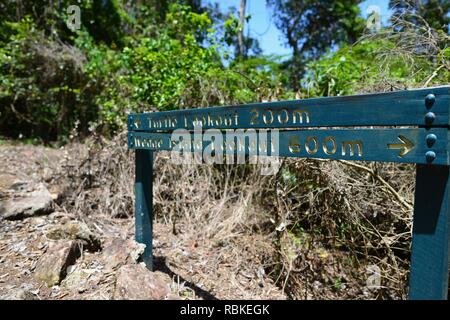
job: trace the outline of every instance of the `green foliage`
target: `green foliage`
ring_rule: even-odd
[[[81,7],[81,30],[71,31],[66,27],[67,7],[73,4],[71,0],[51,1],[21,1],[19,11],[15,0],[5,0],[0,3],[0,118],[0,133],[10,136],[39,137],[45,140],[63,139],[75,128],[85,135],[94,129],[108,135],[123,129],[127,113],[154,110],[166,110],[295,98],[293,81],[301,87],[302,97],[352,94],[383,82],[397,82],[411,86],[449,83],[450,57],[448,38],[444,31],[436,32],[441,40],[426,54],[391,54],[387,57],[379,53],[393,52],[397,49],[399,40],[378,38],[367,39],[354,45],[345,45],[360,36],[361,28],[358,1],[316,2],[268,1],[278,9],[276,19],[294,53],[292,60],[282,62],[276,57],[261,56],[256,39],[244,37],[247,54],[237,59],[234,53],[238,31],[242,28],[232,9],[226,13],[217,12],[218,6],[203,7],[200,0],[164,1],[145,0],[135,4],[122,0],[87,0],[77,4]],[[431,13],[435,13],[436,1],[429,1]],[[401,39],[402,31],[396,34]],[[291,179],[286,174],[287,184]]]
[[[87,29],[90,35],[97,41],[105,42],[110,45],[114,44],[119,46],[123,45],[125,32],[124,27],[127,22],[130,23],[131,19],[124,10],[118,0],[105,0],[101,1],[95,0],[82,1],[81,11],[82,23]]]
[[[202,37],[206,32],[211,31],[207,29],[211,26],[211,21],[208,16],[206,12],[199,14],[191,11],[190,7],[185,5],[171,4],[165,20],[167,30],[167,34],[173,38],[182,39],[188,36],[193,37],[197,39]]]
[[[334,290],[339,291],[342,289],[343,289],[343,281],[341,277],[337,277],[334,281],[333,288]]]
[[[76,5],[80,7],[82,27],[88,31],[95,41],[107,43],[109,45],[120,45],[124,42],[124,37],[129,31],[132,20],[127,12],[126,1],[118,0],[85,0],[81,1],[65,0],[54,1],[44,0],[25,1],[7,0],[3,0],[0,4],[0,15],[2,21],[19,22],[26,17],[31,18],[35,23],[37,29],[42,31],[46,35],[58,36],[63,41],[70,42],[70,38],[73,33],[67,28],[66,23],[68,16],[66,11],[69,6]]]
[[[446,48],[438,52],[435,59],[419,55],[403,55],[396,53],[396,47],[393,41],[370,39],[351,46],[346,46],[335,52],[329,53],[319,60],[308,65],[308,70],[304,79],[303,88],[307,97],[348,95],[364,91],[368,88],[375,88],[381,83],[400,83],[405,87],[419,87],[425,85],[437,85],[450,82],[450,74],[448,66],[441,64],[449,61],[448,56],[450,51]],[[379,52],[391,52],[394,54],[387,56],[382,56]]]
[[[0,39],[0,101],[3,106],[0,117],[1,132],[13,136],[39,136],[49,141],[66,136],[75,127],[84,134],[94,129],[110,134],[124,127],[127,113],[155,108],[160,110],[257,101],[273,92],[281,93],[281,82],[276,74],[277,63],[263,57],[237,62],[227,67],[223,65],[221,57],[225,55],[221,40],[212,29],[210,18],[195,1],[196,13],[188,6],[175,3],[164,5],[164,20],[159,22],[146,18],[151,25],[147,28],[134,28],[138,22],[143,23],[142,13],[151,9],[151,4],[137,9],[136,14],[126,15],[130,11],[122,1],[100,1],[90,0],[82,3],[82,29],[74,33],[68,30],[63,22],[66,16],[65,10],[54,11],[54,20],[37,21],[31,16],[17,17],[8,5],[7,19],[0,24],[2,32]],[[136,33],[127,31],[126,25],[133,27]],[[32,13],[35,8],[30,5],[25,11]]]
[[[150,108],[161,110],[241,103],[257,101],[272,94],[283,95],[281,74],[277,68],[278,64],[270,59],[261,57],[237,62],[225,68],[221,62],[222,48],[211,28],[211,22],[206,13],[194,13],[186,6],[174,4],[168,7],[164,28],[159,33],[158,37],[142,36],[132,40],[121,52],[115,52],[107,47],[95,45],[86,34],[80,34],[76,43],[79,47],[86,51],[88,60],[85,69],[93,82],[100,82],[102,89],[95,100],[99,106],[99,124],[108,131],[118,129],[124,126],[127,112],[143,112]],[[209,43],[203,46],[205,36]]]
[[[130,69],[129,79],[134,88],[133,97],[136,101],[143,102],[163,110],[177,108],[177,103],[180,97],[185,91],[190,80],[205,74],[212,65],[212,61],[214,53],[214,48],[203,48],[197,43],[195,35],[203,32],[209,26],[210,22],[206,15],[193,13],[183,6],[179,11],[177,6],[171,6],[167,18],[168,28],[160,34],[158,38],[142,38],[123,50],[124,61]]]
[[[0,123],[0,127],[12,136],[18,136],[19,134],[40,136],[46,139],[52,138],[59,134],[67,134],[76,121],[87,123],[90,118],[95,117],[95,111],[91,104],[92,91],[87,87],[88,79],[82,70],[83,56],[79,51],[46,37],[37,27],[31,18],[27,17],[19,22],[4,22],[3,29],[10,35],[0,48],[0,103],[3,107]]]
[[[340,49],[336,52],[329,53],[321,59],[308,65],[308,70],[304,79],[307,96],[315,97],[318,96],[336,96],[356,93],[360,84],[369,85],[367,81],[374,81],[380,71],[377,65],[373,63],[376,55],[376,49],[384,44],[381,42],[365,42],[352,46],[346,46]]]
[[[238,33],[239,27],[239,21],[237,17],[233,14],[231,13],[228,18],[224,23],[224,35],[223,39],[227,45],[231,45],[236,42],[236,38]]]
[[[285,65],[290,75],[290,82],[291,86],[294,90],[298,90],[300,86],[300,81],[304,73],[306,63],[314,59],[318,59],[331,48],[347,43],[352,43],[356,41],[362,33],[364,26],[364,21],[361,17],[358,5],[361,1],[357,0],[324,1],[310,0],[306,1],[286,0],[267,0],[268,4],[272,6],[275,14],[275,23],[284,35],[286,40],[286,44],[292,49],[293,56]]]
[[[173,39],[168,32],[162,33],[157,39],[143,38],[133,45],[133,49],[126,47],[122,53],[122,58],[128,71],[121,79],[123,85],[128,84],[131,89],[132,111],[144,111],[150,106],[160,110],[168,110],[182,108],[241,103],[257,101],[271,92],[275,91],[280,82],[271,68],[272,63],[266,59],[260,58],[234,64],[228,68],[224,68],[214,45],[207,47],[200,46],[195,37],[196,29],[191,32],[185,32],[183,39]],[[112,113],[123,118],[123,114],[114,109]]]
[[[226,47],[224,54],[226,60],[245,60],[250,57],[252,58],[261,56],[262,51],[259,45],[259,40],[251,36],[249,32],[246,34],[242,33],[242,52],[239,54],[239,33],[244,31],[244,25],[249,23],[251,19],[251,15],[248,14],[244,16],[243,24],[241,25],[238,18],[239,14],[235,7],[230,7],[226,13],[220,14],[219,20],[216,16],[216,23],[214,27],[216,31],[216,36],[219,40],[219,42],[223,43]]]
[[[435,30],[441,30],[446,33],[450,32],[449,28],[450,21],[450,1],[446,0],[423,0],[419,1],[413,0],[389,0],[389,8],[393,10],[392,20],[394,21],[400,17],[407,21],[408,21],[415,25],[421,24],[421,19],[425,20],[428,25]],[[401,27],[396,29],[400,31]]]

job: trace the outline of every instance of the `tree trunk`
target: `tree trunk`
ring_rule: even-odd
[[[291,60],[290,71],[290,79],[291,85],[293,90],[297,92],[301,88],[299,83],[300,79],[301,62],[302,60],[300,54],[301,54],[298,45],[298,39],[294,39],[293,31],[291,31],[295,29],[293,24],[293,27],[287,30],[287,34],[288,42],[289,46],[293,49],[293,56]],[[294,24],[299,21],[297,19]]]
[[[246,4],[246,0],[241,0],[240,4],[239,17],[239,26],[238,35],[237,33],[238,39],[237,56],[240,58],[244,58],[246,55],[246,50],[244,42],[244,38],[243,34],[244,32],[245,12]]]

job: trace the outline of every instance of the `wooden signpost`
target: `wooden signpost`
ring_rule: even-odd
[[[409,283],[409,299],[447,299],[448,286],[450,238],[449,191],[449,167],[450,86],[376,94],[284,101],[233,106],[134,114],[128,116],[128,147],[136,150],[135,210],[136,226],[136,241],[145,244],[144,261],[148,268],[152,269],[152,179],[153,151],[172,150],[197,153],[211,152],[232,155],[239,154],[290,157],[416,163],[416,183],[413,224],[411,267]]]

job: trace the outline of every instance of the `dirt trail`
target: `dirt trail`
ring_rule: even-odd
[[[116,239],[131,240],[134,235],[134,224],[132,218],[113,218],[106,212],[84,216],[71,207],[66,205],[64,195],[69,182],[55,176],[60,173],[67,153],[65,149],[55,149],[38,146],[15,144],[1,144],[0,149],[0,209],[13,201],[19,202],[18,194],[27,195],[40,183],[48,189],[52,200],[52,212],[15,220],[8,220],[0,213],[0,299],[112,299],[114,294],[118,265],[132,263],[129,258],[122,256],[128,248],[125,242],[117,248]],[[262,270],[251,266],[246,270],[236,270],[232,256],[226,253],[228,249],[221,247],[207,239],[198,239],[193,242],[184,242],[182,226],[175,235],[172,226],[156,221],[154,228],[154,250],[156,269],[168,276],[171,293],[167,298],[198,299],[286,299],[285,295]],[[86,243],[81,250],[81,254],[74,264],[68,266],[64,265],[64,274],[58,284],[50,286],[35,277],[38,261],[50,250],[52,243],[56,242],[55,234],[66,242],[70,236],[61,231],[72,223],[77,226],[87,226],[89,236],[80,235],[79,231],[75,237],[79,241],[90,241],[95,238],[100,240],[102,249],[98,251],[86,251]],[[257,234],[246,239],[249,244],[257,246],[266,240]],[[113,247],[113,251],[104,249]]]

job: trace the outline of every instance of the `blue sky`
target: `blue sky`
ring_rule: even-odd
[[[272,8],[268,8],[266,5],[266,0],[247,0],[246,14],[251,14],[251,21],[245,27],[245,35],[248,31],[248,27],[251,36],[259,40],[259,42],[264,54],[291,55],[291,50],[284,45],[284,41],[282,35],[275,25],[273,19]],[[367,17],[368,13],[372,12],[371,6],[377,6],[381,15],[382,23],[385,24],[390,16],[388,8],[388,0],[367,0],[360,4],[360,6],[363,17]],[[206,0],[210,3],[218,2],[222,11],[227,11],[228,8],[234,6],[235,8],[239,8],[240,0],[230,0],[220,1]]]

